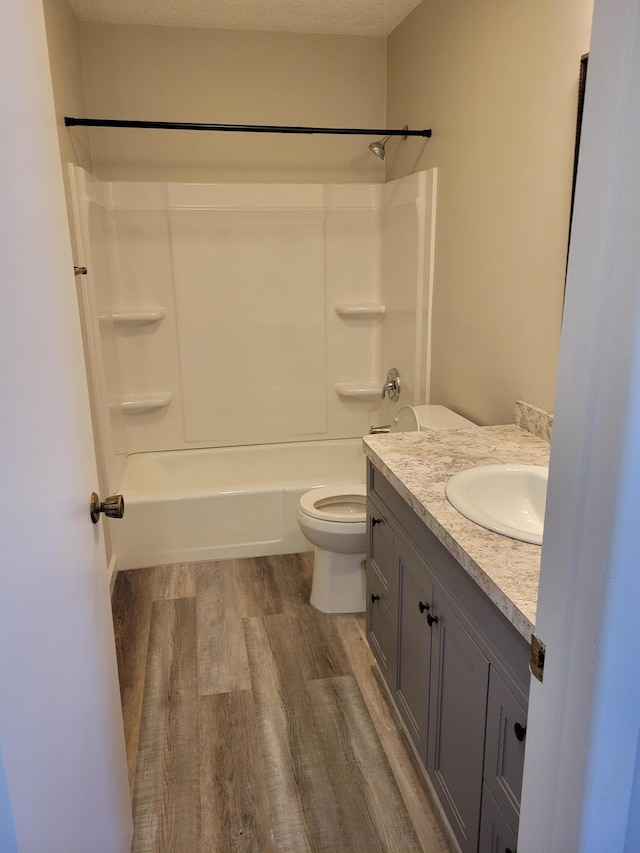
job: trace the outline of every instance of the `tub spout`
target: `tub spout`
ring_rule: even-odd
[[[371,426],[369,432],[370,435],[386,434],[390,433],[390,425],[382,425],[380,426]]]

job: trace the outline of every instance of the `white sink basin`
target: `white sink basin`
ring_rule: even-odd
[[[447,499],[462,515],[480,526],[511,538],[538,545],[542,543],[548,473],[548,467],[525,465],[497,464],[467,469],[450,478],[445,489]]]

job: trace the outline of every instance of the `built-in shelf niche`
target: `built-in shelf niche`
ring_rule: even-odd
[[[335,385],[335,391],[341,397],[364,401],[371,401],[380,398],[381,394],[381,385],[374,382],[364,381],[366,382],[340,382]]]
[[[350,319],[361,319],[365,320],[382,318],[385,314],[386,308],[385,304],[376,303],[338,302],[334,306],[334,310],[338,316]]]
[[[118,402],[110,403],[110,408],[119,408],[124,414],[133,415],[140,414],[165,408],[173,401],[173,395],[171,392],[154,392],[128,395]]]
[[[139,326],[143,326],[161,322],[166,316],[166,308],[159,306],[153,307],[133,309],[120,309],[115,311],[111,314],[102,316],[101,320],[110,320],[117,326],[126,327]]]

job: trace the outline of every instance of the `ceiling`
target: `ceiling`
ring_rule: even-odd
[[[419,4],[420,0],[69,0],[79,20],[109,23],[287,32],[315,34],[335,34],[385,37]]]

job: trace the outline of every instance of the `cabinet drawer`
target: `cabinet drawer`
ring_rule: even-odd
[[[376,579],[376,584],[382,592],[392,613],[396,612],[398,599],[398,570],[394,557],[394,533],[387,517],[373,501],[367,501],[367,551],[369,568]]]
[[[391,691],[395,691],[396,685],[397,663],[397,615],[390,610],[384,597],[384,593],[376,583],[376,579],[368,570],[367,574],[366,621],[367,640],[385,680]]]
[[[496,670],[492,668],[490,676],[489,695],[488,699],[484,773],[485,781],[498,805],[517,833],[524,762],[527,716],[526,711]]]
[[[483,787],[482,808],[482,816],[480,828],[480,835],[478,853],[516,853],[517,837],[517,832],[513,830],[501,811],[486,785]]]

